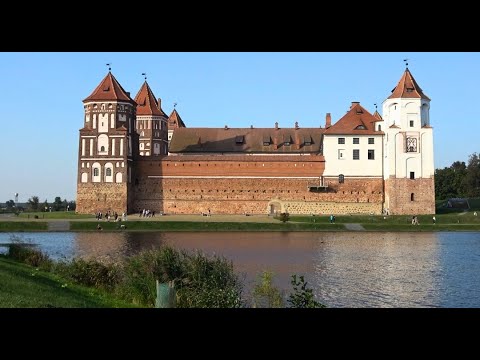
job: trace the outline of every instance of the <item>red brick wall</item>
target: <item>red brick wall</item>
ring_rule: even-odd
[[[93,214],[99,212],[105,213],[107,211],[116,212],[120,214],[127,210],[127,183],[79,183],[77,186],[76,212],[81,213],[88,213]]]
[[[435,199],[434,178],[422,179],[421,178],[412,180],[408,179],[395,179],[393,177],[385,181],[385,192],[388,196],[389,202],[387,206],[391,215],[395,214],[402,215],[407,214],[411,215],[430,214],[435,214]],[[414,193],[414,201],[411,201],[411,194]]]

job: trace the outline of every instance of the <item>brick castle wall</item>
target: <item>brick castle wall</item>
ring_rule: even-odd
[[[109,210],[121,214],[125,211],[129,210],[127,207],[127,191],[128,185],[125,183],[79,183],[77,186],[76,212],[81,213],[88,213],[93,214],[99,212],[104,213]]]
[[[392,177],[385,181],[385,191],[389,198],[388,207],[389,213],[393,215],[400,215],[411,214],[409,215],[431,214],[435,214],[435,199],[434,178],[432,177],[428,179],[419,178],[414,180],[403,178],[405,179],[396,179]],[[414,201],[411,200],[411,194],[414,194]]]

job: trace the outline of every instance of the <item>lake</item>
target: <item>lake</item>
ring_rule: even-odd
[[[416,232],[412,233],[374,232],[172,232],[116,232],[110,233],[64,232],[40,233],[0,233],[0,243],[9,243],[14,235],[26,242],[37,244],[40,249],[57,259],[76,256],[89,257],[104,257],[112,259],[133,255],[145,249],[158,248],[166,244],[187,250],[198,249],[210,254],[222,255],[231,260],[236,270],[244,275],[245,291],[249,291],[257,274],[264,270],[272,270],[275,274],[275,285],[287,291],[291,291],[290,278],[292,274],[304,275],[319,301],[331,307],[480,307],[480,232]],[[0,247],[0,251],[5,251],[5,247]]]

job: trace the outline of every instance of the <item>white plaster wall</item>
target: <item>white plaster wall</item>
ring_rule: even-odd
[[[123,176],[121,172],[117,172],[116,175],[116,183],[121,183],[123,180]]]
[[[108,132],[108,114],[99,114],[98,121],[98,132]]]
[[[335,177],[341,174],[348,176],[382,176],[382,135],[364,135],[360,136],[354,135],[324,135],[323,152],[325,159],[325,167],[324,176],[330,176]],[[353,160],[353,149],[360,149],[360,160]],[[368,160],[368,150],[374,150],[375,160]],[[340,149],[345,150],[343,160],[339,158],[338,154]],[[345,138],[345,144],[338,144],[338,138]],[[359,138],[359,144],[353,144],[353,137]],[[368,138],[374,138],[374,144],[368,144]]]
[[[97,143],[97,150],[98,154],[103,155],[107,155],[109,150],[109,139],[107,135],[103,134],[102,134],[98,136]],[[103,146],[105,150],[103,151],[101,151],[102,146]]]
[[[96,162],[97,163],[92,164],[91,170],[92,178],[92,182],[101,182],[102,175],[101,166],[100,164]],[[94,175],[95,171],[95,169],[98,169],[98,175],[96,176]]]
[[[81,175],[81,182],[84,183],[88,182],[88,174],[85,172],[84,171]]]
[[[428,100],[422,99],[397,98],[397,99],[386,99],[383,104],[383,117],[386,126],[385,147],[384,178],[386,179],[391,176],[395,176],[398,178],[409,178],[411,171],[415,172],[415,178],[428,178],[434,175],[433,132],[431,128],[424,128],[423,126],[430,123],[429,114],[430,104]],[[417,140],[417,152],[405,152],[406,145],[405,137],[415,137]],[[400,128],[389,128],[393,123]],[[414,121],[414,126],[410,127],[410,121]]]
[[[105,182],[113,182],[113,164],[111,163],[106,163],[105,166]]]

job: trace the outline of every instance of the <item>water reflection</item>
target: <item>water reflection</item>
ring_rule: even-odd
[[[428,233],[332,232],[302,232],[280,233],[276,232],[240,233],[176,232],[172,233],[150,232],[106,233],[38,233],[20,234],[32,242],[37,243],[40,248],[57,258],[63,256],[103,257],[113,259],[134,255],[143,250],[162,247],[166,244],[183,249],[191,250],[198,249],[210,254],[218,254],[232,260],[237,271],[244,273],[247,290],[251,288],[254,278],[263,270],[272,270],[276,275],[276,286],[291,291],[290,278],[292,274],[305,274],[306,279],[313,288],[318,300],[332,307],[480,307],[480,279],[477,275],[480,270],[480,233]],[[8,234],[0,233],[0,243],[8,241]]]

